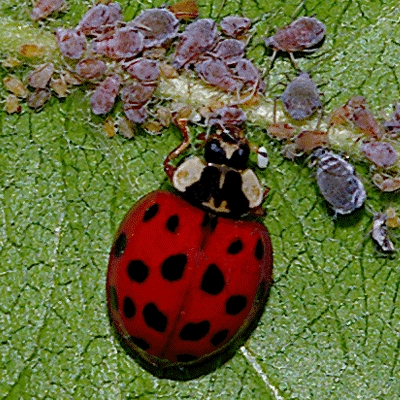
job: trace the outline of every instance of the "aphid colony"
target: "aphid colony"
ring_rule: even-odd
[[[90,102],[93,113],[97,115],[110,113],[119,95],[123,103],[124,113],[130,122],[143,124],[148,130],[157,132],[165,126],[158,117],[156,112],[152,112],[153,119],[149,119],[148,105],[159,102],[156,90],[160,79],[169,79],[178,77],[178,72],[181,68],[220,90],[233,93],[239,100],[241,95],[266,90],[260,71],[250,60],[245,58],[245,47],[246,33],[251,25],[250,19],[239,17],[228,17],[222,20],[219,30],[215,21],[211,19],[199,19],[186,25],[180,34],[181,27],[179,19],[186,21],[198,17],[198,9],[194,0],[185,0],[168,8],[147,9],[129,22],[123,22],[120,3],[98,4],[89,9],[75,28],[57,28],[56,39],[59,49],[69,66],[67,74],[61,73],[59,80],[51,79],[54,72],[54,65],[49,63],[40,66],[32,73],[40,85],[35,84],[34,78],[28,80],[28,85],[36,90],[29,96],[28,103],[32,108],[40,109],[51,96],[48,85],[59,97],[63,97],[69,85],[87,83],[95,86]],[[64,3],[45,0],[40,0],[35,5],[32,15],[33,20],[44,19],[53,12],[59,10]],[[72,84],[71,77],[77,81]],[[16,110],[14,106],[9,110]]]

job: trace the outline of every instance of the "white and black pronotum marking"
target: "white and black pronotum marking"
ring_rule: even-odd
[[[313,157],[317,158],[317,182],[322,194],[326,200],[332,207],[336,214],[348,214],[352,212],[363,205],[366,197],[366,193],[362,182],[355,173],[354,167],[340,156],[324,149],[318,149],[313,152]]]

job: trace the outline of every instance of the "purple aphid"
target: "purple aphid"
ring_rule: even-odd
[[[224,62],[218,59],[212,58],[208,58],[203,61],[196,64],[195,69],[199,76],[208,83],[221,89],[228,92],[235,92],[239,91],[243,87],[243,83],[235,79],[231,71]]]
[[[121,96],[123,102],[127,105],[137,108],[143,105],[148,102],[151,98],[153,94],[156,87],[155,85],[145,85],[139,82],[135,82],[126,86],[122,89]]]
[[[173,13],[165,9],[150,9],[144,11],[137,17],[128,24],[138,29],[144,35],[144,45],[146,48],[156,46],[160,46],[165,42],[177,36],[179,28],[179,22]]]
[[[325,36],[326,31],[326,27],[324,24],[314,17],[302,17],[280,29],[273,36],[264,39],[267,46],[272,46],[276,52],[278,50],[290,53],[303,51],[312,48],[322,41]]]
[[[262,78],[262,74],[260,70],[249,60],[245,59],[240,59],[237,63],[234,68],[234,72],[243,83],[247,86],[254,87],[256,84],[259,92],[264,92],[266,88],[265,82]]]
[[[105,27],[114,25],[122,19],[121,7],[119,3],[110,3],[106,5],[99,4],[93,7],[87,11],[80,21],[78,25],[78,30],[82,32],[86,35],[91,35],[95,34],[100,31],[102,31]]]
[[[298,77],[288,84],[284,92],[280,98],[287,113],[295,120],[303,120],[311,116],[318,109],[322,109],[322,104],[320,98],[320,94],[316,85],[311,79],[309,74],[305,72],[301,72]]]
[[[244,57],[245,44],[242,41],[234,39],[226,39],[219,42],[214,51],[213,54],[217,57],[221,59],[227,64],[233,64],[237,62]]]
[[[77,59],[81,58],[86,49],[87,44],[85,36],[80,32],[74,29],[70,29],[58,28],[56,31],[56,38],[58,46],[62,54],[67,57],[73,59]]]
[[[398,158],[396,151],[390,143],[382,142],[369,142],[361,144],[361,152],[371,161],[376,165],[383,168],[391,166],[395,164]]]
[[[391,119],[389,121],[385,121],[383,124],[384,129],[388,132],[396,133],[400,133],[400,104],[397,104]]]
[[[121,80],[118,75],[110,75],[103,81],[98,85],[90,100],[93,113],[97,115],[104,114],[110,112],[114,105],[116,97],[118,93]]]
[[[108,33],[99,37],[93,41],[93,52],[104,55],[114,59],[132,58],[133,57],[143,50],[143,45],[144,39],[142,34],[135,29],[127,27],[118,29],[113,33]]]
[[[39,20],[44,19],[54,12],[59,10],[63,7],[64,3],[64,0],[38,0],[35,4],[33,9],[30,15],[31,19],[35,21]]]
[[[51,95],[50,90],[46,88],[44,89],[38,89],[29,95],[28,99],[27,100],[28,106],[32,108],[37,110],[43,107],[46,102],[50,99]]]
[[[247,18],[235,16],[228,16],[223,18],[220,24],[222,30],[225,35],[235,38],[247,32],[251,25],[252,21]]]
[[[41,65],[31,72],[28,78],[28,82],[30,86],[39,89],[44,89],[48,84],[54,71],[54,65],[51,63],[48,63]]]
[[[188,25],[182,34],[177,45],[172,65],[176,70],[188,64],[195,63],[202,54],[213,49],[218,39],[219,34],[217,30],[215,21],[211,19],[200,19]]]
[[[209,126],[217,125],[223,128],[227,128],[241,125],[247,121],[247,117],[243,110],[236,106],[224,106],[214,111],[213,111],[209,118],[208,123]]]
[[[134,78],[142,82],[156,82],[160,74],[159,62],[156,60],[152,60],[145,58],[139,58],[131,63],[127,68],[127,72]]]
[[[147,112],[146,108],[142,106],[140,107],[135,107],[129,104],[125,103],[124,104],[124,112],[126,116],[131,122],[136,123],[143,123],[146,119],[148,115]]]
[[[76,71],[79,76],[87,80],[93,79],[97,79],[104,75],[105,71],[106,73],[107,66],[105,62],[96,58],[87,58],[80,61],[76,66]]]
[[[320,148],[312,152],[317,161],[317,182],[321,192],[325,199],[332,207],[336,214],[348,214],[361,207],[365,201],[366,193],[363,184],[356,174],[353,166],[338,155],[325,149]]]

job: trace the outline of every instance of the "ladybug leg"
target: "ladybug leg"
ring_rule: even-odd
[[[188,132],[187,119],[174,119],[174,123],[180,130],[183,136],[183,140],[180,145],[176,147],[173,151],[168,154],[164,161],[164,170],[170,180],[172,180],[173,175],[177,168],[171,164],[172,159],[173,160],[183,153],[190,145],[190,140]]]

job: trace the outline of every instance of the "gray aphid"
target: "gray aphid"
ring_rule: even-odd
[[[321,108],[322,104],[320,98],[320,94],[316,85],[312,80],[307,72],[301,72],[298,77],[288,84],[284,92],[280,98],[287,113],[295,120],[302,120],[311,116],[316,110]]]
[[[318,149],[313,152],[313,157],[317,158],[317,182],[321,192],[325,199],[331,206],[336,214],[348,214],[361,207],[365,201],[366,193],[363,184],[355,173],[354,167],[340,156],[325,149]]]

